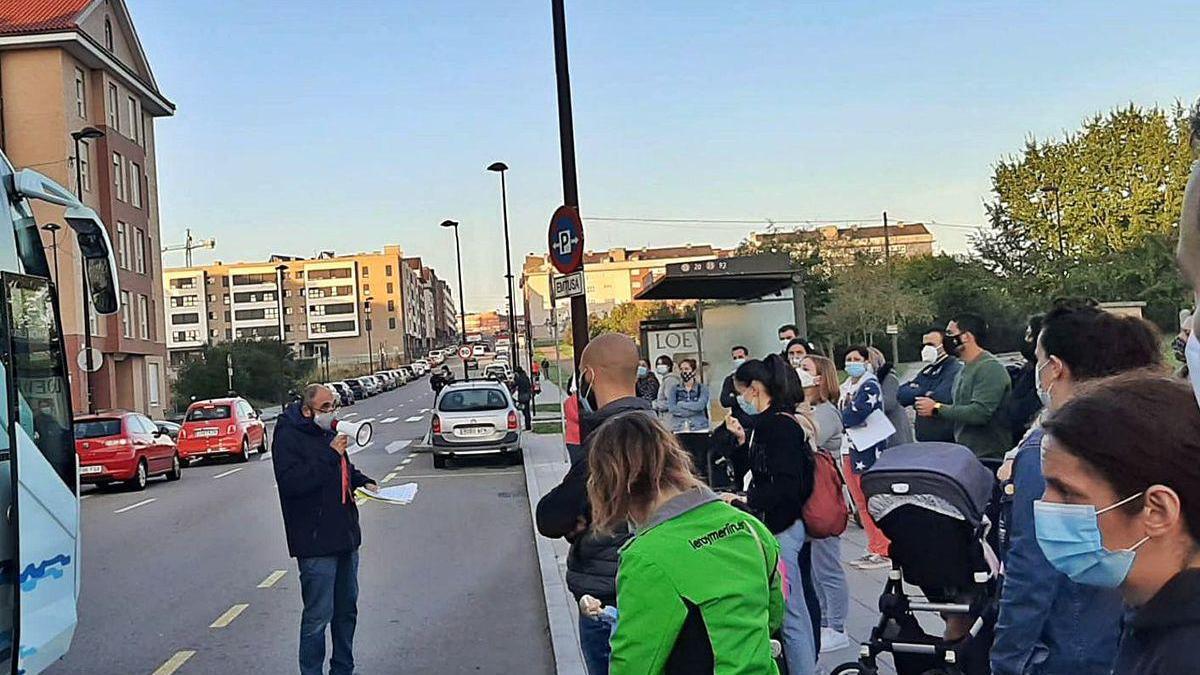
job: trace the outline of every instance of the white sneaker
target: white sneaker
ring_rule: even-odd
[[[821,628],[821,653],[827,653],[841,650],[851,646],[850,638],[843,632],[837,631],[827,627]]]

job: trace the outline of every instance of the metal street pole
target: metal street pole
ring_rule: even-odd
[[[276,266],[277,278],[277,303],[278,321],[279,339],[282,344],[286,344],[285,313],[283,298],[285,279],[285,274],[289,266],[281,264]]]
[[[579,205],[571,103],[564,4],[562,0],[552,0],[553,29],[559,123],[564,205],[578,209]],[[589,340],[586,292],[570,299],[575,369],[578,373],[579,359]]]
[[[464,300],[461,255],[461,247],[459,235],[459,223],[454,221],[446,220],[441,223],[441,227],[449,227],[454,228],[456,248],[457,270],[459,293],[460,317],[460,340],[461,344],[466,344],[465,311],[465,304]],[[467,368],[467,359],[463,359],[464,380],[469,378],[469,372]]]
[[[90,414],[95,412],[93,393],[90,378],[94,367],[92,351],[91,318],[91,307],[86,262],[81,250],[80,260],[82,285],[82,303],[84,331],[85,373],[83,378],[86,392],[86,410]],[[82,182],[83,178],[81,156],[81,144],[84,138],[99,138],[104,136],[104,132],[92,127],[86,127],[71,134],[74,141],[76,174],[77,182],[77,195],[81,203],[84,201]]]
[[[371,304],[373,297],[368,295],[364,301],[364,308],[366,329],[368,341],[369,374],[374,373],[374,358],[372,342],[372,330],[371,317],[372,311]]]
[[[41,229],[52,232],[53,263],[54,261],[54,280],[57,293],[57,288],[60,283],[58,259],[58,250],[57,233],[62,227],[55,223],[49,223],[41,227]]]
[[[883,212],[883,224],[885,244],[885,261],[889,278],[891,282],[893,271],[890,253],[890,233],[887,212]],[[892,353],[892,360],[893,364],[899,364],[898,347],[898,333],[891,333]],[[892,301],[891,314],[892,324],[897,324],[895,308],[895,299],[893,297]]]
[[[510,341],[510,353],[513,365],[518,365],[518,351],[515,312],[513,278],[511,262],[511,252],[509,230],[507,214],[506,185],[505,175],[508,168],[503,162],[496,162],[489,166],[487,170],[498,172],[501,178],[503,223],[505,239],[506,269],[506,274],[508,297],[508,310]]]

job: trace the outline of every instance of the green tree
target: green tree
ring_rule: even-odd
[[[636,340],[640,337],[640,323],[645,320],[679,318],[689,317],[690,313],[684,304],[678,303],[643,301],[635,301],[617,304],[611,311],[604,315],[594,314],[589,318],[589,334],[594,337],[600,334],[612,332],[625,334]]]
[[[174,389],[175,405],[182,410],[193,399],[203,399],[224,396],[230,390],[226,367],[228,357],[233,358],[233,390],[240,395],[259,402],[279,402],[287,392],[297,390],[304,385],[315,366],[315,360],[297,360],[287,345],[277,340],[239,340],[234,342],[206,346],[200,354],[181,368]]]
[[[927,325],[933,318],[932,304],[926,296],[903,285],[898,275],[884,264],[863,260],[856,264],[834,270],[830,300],[818,324],[827,353],[835,353],[837,347],[862,342],[873,344],[877,336],[884,335],[887,324],[896,323],[902,326]]]
[[[821,332],[823,326],[822,317],[831,302],[833,285],[831,271],[822,256],[819,247],[807,242],[783,242],[775,240],[765,240],[757,243],[745,239],[736,250],[738,256],[760,254],[784,254],[788,256],[792,270],[800,273],[802,277],[801,285],[805,294],[805,307],[810,330],[809,340],[816,342],[824,341],[828,337]]]

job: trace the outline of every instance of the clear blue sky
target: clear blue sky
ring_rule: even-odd
[[[1166,105],[1198,96],[1200,3],[997,2],[734,2],[727,0],[567,2],[581,208],[584,216],[811,219],[876,218],[884,209],[895,219],[981,224],[992,162],[1019,149],[1028,133],[1044,137],[1076,128],[1087,115],[1129,102]],[[217,0],[195,3],[127,0],[161,88],[178,106],[178,114],[157,124],[163,240],[182,240],[184,226],[219,240],[217,252],[198,259],[251,260],[273,252],[308,255],[325,248],[349,253],[397,242],[454,283],[453,239],[436,225],[447,217],[463,222],[467,308],[492,309],[504,300],[498,178],[483,169],[494,160],[507,162],[515,268],[525,252],[544,251],[547,220],[562,198],[549,1]],[[749,226],[636,225],[592,222],[586,234],[592,248],[698,243],[735,244]],[[935,230],[945,251],[966,250],[964,229]],[[167,254],[166,265],[182,264],[182,254]]]

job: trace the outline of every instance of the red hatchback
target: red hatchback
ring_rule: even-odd
[[[189,406],[177,441],[180,454],[185,461],[212,456],[233,456],[239,461],[247,461],[251,452],[264,452],[267,448],[267,433],[259,415],[246,400],[239,398],[225,398],[194,402]]]
[[[91,483],[103,486],[118,481],[125,482],[134,490],[144,490],[150,476],[163,475],[171,481],[181,478],[181,462],[175,443],[146,416],[137,413],[117,411],[77,417],[74,421],[75,446],[80,462],[80,479],[82,483]]]

